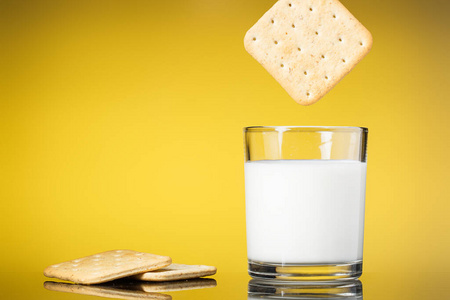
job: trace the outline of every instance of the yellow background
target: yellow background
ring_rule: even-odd
[[[449,2],[444,0],[422,1],[342,1],[373,34],[374,45],[370,54],[337,86],[317,104],[307,107],[297,105],[262,67],[245,52],[242,41],[245,33],[275,1],[271,0],[73,1],[2,1],[0,5],[0,161],[1,236],[0,263],[3,270],[41,271],[50,264],[114,248],[127,248],[172,256],[175,262],[216,265],[220,271],[246,270],[242,127],[253,125],[348,125],[369,127],[368,170],[364,262],[364,272],[397,270],[408,271],[437,271],[450,268],[449,209],[449,108]]]

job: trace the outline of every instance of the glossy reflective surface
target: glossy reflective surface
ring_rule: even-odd
[[[41,273],[9,272],[1,273],[0,299],[67,300],[81,300],[114,298],[119,299],[172,299],[176,300],[189,299],[241,299],[245,300],[262,299],[313,299],[443,299],[449,298],[447,286],[450,277],[450,273],[393,273],[389,274],[379,273],[365,273],[358,281],[345,283],[338,286],[298,286],[272,285],[266,282],[262,284],[253,280],[244,272],[227,273],[219,271],[217,275],[210,279],[181,282],[149,284],[139,284],[122,281],[99,286],[77,286],[59,283],[48,283],[58,281],[45,278]]]

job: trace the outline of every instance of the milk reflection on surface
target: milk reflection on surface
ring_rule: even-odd
[[[362,284],[359,280],[337,283],[325,283],[303,284],[270,280],[253,279],[249,281],[248,288],[248,300],[265,299],[319,299],[362,300],[363,298]]]

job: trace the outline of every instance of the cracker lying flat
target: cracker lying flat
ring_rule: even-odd
[[[47,267],[44,271],[44,275],[48,277],[61,279],[83,284],[93,284],[105,282],[146,272],[162,268],[171,264],[171,258],[166,256],[162,256],[129,250],[113,250],[58,264]]]
[[[214,275],[217,271],[216,267],[211,266],[197,265],[171,264],[170,266],[154,271],[136,275],[133,278],[140,280],[147,281],[168,281],[195,278],[212,275]]]
[[[281,85],[296,102],[303,105],[309,105],[316,102],[330,90],[370,51],[372,44],[372,37],[369,31],[337,0],[280,0],[248,31],[244,39],[244,44],[246,49]]]
[[[44,287],[49,290],[54,291],[65,292],[79,294],[88,295],[111,298],[128,299],[132,300],[139,299],[171,300],[173,298],[169,295],[157,293],[151,293],[143,291],[137,290],[132,290],[117,288],[113,286],[106,286],[98,285],[90,286],[73,284],[57,282],[45,282]]]

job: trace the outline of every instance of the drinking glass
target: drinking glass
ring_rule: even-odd
[[[361,127],[330,127],[280,126],[274,127],[258,126],[244,128],[245,146],[245,187],[248,271],[253,278],[310,281],[354,280],[362,275],[366,171],[366,154],[368,129]]]

